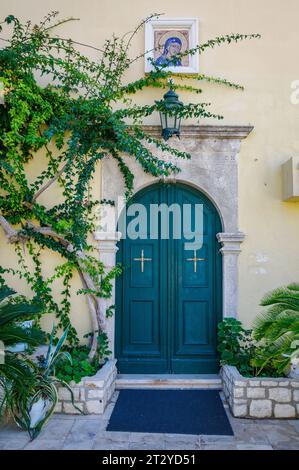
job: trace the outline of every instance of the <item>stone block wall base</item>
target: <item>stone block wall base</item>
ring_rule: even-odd
[[[221,376],[223,384],[223,391],[228,403],[233,416],[238,417],[255,419],[272,418],[282,418],[286,419],[299,418],[299,379],[281,378],[247,378],[242,376],[238,371],[236,367],[224,365],[221,370]]]
[[[115,390],[115,382],[117,374],[116,364],[116,360],[114,359],[106,362],[100,370],[93,377],[86,377],[77,384],[71,387],[73,392],[75,405],[85,414],[103,414]],[[80,411],[75,408],[74,407],[71,400],[71,395],[68,389],[64,387],[58,387],[58,397],[59,399],[55,411],[56,413],[73,414],[80,414]]]

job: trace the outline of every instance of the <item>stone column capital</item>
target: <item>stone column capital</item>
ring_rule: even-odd
[[[114,232],[100,231],[96,231],[95,233],[94,231],[94,236],[95,240],[100,241],[115,241],[115,243],[119,241],[121,237],[122,233],[118,231]]]
[[[220,251],[223,255],[228,254],[233,254],[237,255],[241,252],[241,248],[240,246],[242,242],[243,242],[245,238],[245,234],[243,232],[229,233],[223,232],[217,234],[217,239],[222,245],[222,249],[221,247]]]
[[[116,245],[119,240],[120,240],[121,236],[121,232],[115,231],[117,232],[113,232],[97,231],[98,232],[94,232],[94,238],[98,243],[98,248],[100,252],[111,253],[116,253],[118,249]]]

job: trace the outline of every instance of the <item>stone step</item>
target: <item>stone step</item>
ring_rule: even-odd
[[[216,374],[142,374],[119,374],[116,379],[116,389],[172,389],[222,389],[222,384],[220,376]]]

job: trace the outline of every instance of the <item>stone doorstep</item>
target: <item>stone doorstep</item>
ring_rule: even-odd
[[[222,389],[222,382],[220,377],[216,374],[199,374],[197,375],[185,374],[120,374],[116,377],[115,386],[116,390],[130,388],[139,389],[215,389]]]
[[[295,390],[299,387],[299,380],[295,379],[281,378],[246,378],[240,375],[237,369],[231,366],[224,366],[221,371],[221,375],[223,382],[223,391],[233,415],[237,417],[256,419],[263,418],[285,418],[290,419],[299,417],[299,390]]]

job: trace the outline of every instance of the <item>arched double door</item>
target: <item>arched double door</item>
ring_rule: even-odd
[[[204,194],[193,188],[179,183],[171,184],[159,183],[146,188],[136,194],[131,202],[139,205],[146,210],[146,222],[143,228],[138,226],[135,215],[126,215],[125,227],[130,228],[130,223],[141,234],[139,238],[130,234],[120,241],[117,262],[123,266],[123,272],[116,282],[116,326],[115,345],[118,369],[120,373],[160,374],[165,373],[216,373],[219,369],[217,351],[217,325],[222,316],[222,277],[220,248],[215,235],[222,230],[219,214],[214,205]],[[186,234],[183,230],[179,238],[174,223],[183,226],[184,209],[187,205],[194,208],[196,204],[203,208],[202,245],[199,249],[186,249],[186,243],[190,242],[190,233]],[[151,207],[162,206],[169,207],[174,205],[182,210],[175,220],[170,210],[168,237],[165,236],[165,227],[161,226],[161,217],[156,220],[154,229]],[[191,210],[191,232],[194,227],[195,210]]]

